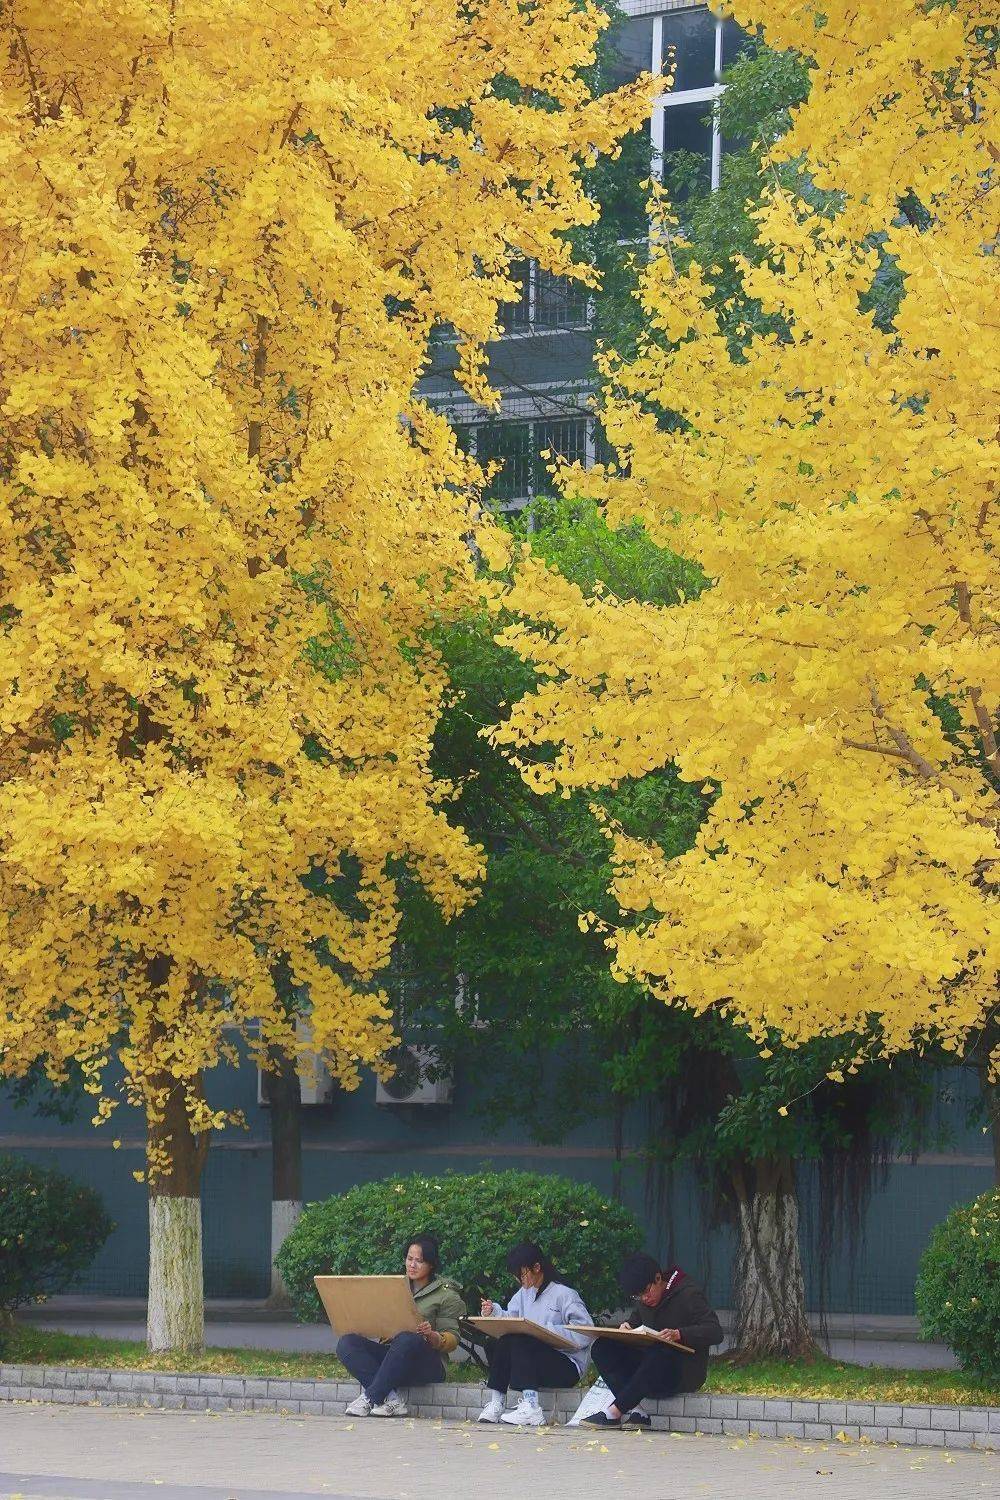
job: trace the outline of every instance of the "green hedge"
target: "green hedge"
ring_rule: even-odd
[[[14,1157],[0,1157],[0,1312],[7,1312],[66,1288],[86,1269],[115,1227],[96,1192],[55,1171],[38,1167]]]
[[[510,1171],[428,1177],[416,1173],[355,1187],[342,1195],[308,1205],[276,1258],[300,1320],[320,1320],[323,1316],[312,1278],[318,1274],[384,1274],[401,1272],[408,1235],[427,1232],[437,1236],[442,1250],[442,1271],[461,1283],[470,1311],[478,1313],[479,1296],[485,1291],[506,1303],[516,1288],[504,1262],[509,1249],[520,1240],[535,1240],[553,1261],[561,1277],[580,1291],[592,1314],[620,1306],[622,1299],[617,1284],[617,1270],[624,1256],[641,1245],[642,1237],[634,1215],[590,1186],[557,1176]]]
[[[941,1340],[953,1350],[962,1368],[990,1379],[1000,1379],[1000,1188],[991,1189],[969,1204],[956,1208],[935,1230],[921,1260],[915,1292],[922,1337]]]

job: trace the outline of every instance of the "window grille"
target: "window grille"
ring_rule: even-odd
[[[546,330],[585,328],[591,325],[591,307],[588,289],[579,283],[543,269],[533,260],[522,259],[511,263],[510,279],[521,287],[518,300],[502,304],[500,311],[502,328],[509,334]]]
[[[580,283],[556,275],[535,265],[534,326],[544,328],[569,328],[589,326],[590,318],[588,289]]]
[[[504,420],[480,424],[462,423],[455,426],[458,445],[484,466],[498,461],[502,466],[487,488],[485,498],[502,509],[520,509],[538,495],[552,493],[554,488],[549,468],[556,457],[590,468],[596,460],[598,449],[611,455],[596,419],[589,416],[556,419]]]

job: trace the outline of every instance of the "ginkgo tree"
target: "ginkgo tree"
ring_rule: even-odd
[[[628,470],[572,476],[575,487],[601,499],[613,524],[640,514],[657,541],[702,566],[707,587],[672,609],[584,595],[539,558],[525,556],[503,605],[521,616],[504,636],[545,678],[496,734],[502,744],[535,747],[525,774],[548,790],[608,785],[673,763],[711,802],[694,847],[677,857],[613,829],[617,897],[626,920],[608,936],[616,974],[638,978],[663,999],[738,1017],[763,1047],[773,1034],[793,1044],[821,1035],[868,1036],[886,1054],[930,1036],[950,1050],[997,1041],[1000,644],[998,632],[996,213],[996,33],[985,7],[967,0],[905,0],[893,8],[847,0],[740,0],[736,19],[807,60],[812,90],[761,166],[766,193],[754,216],[761,255],[741,265],[739,290],[721,298],[714,266],[694,259],[664,202],[641,292],[649,329],[634,360],[607,360],[606,424]],[[899,291],[888,317],[876,291],[890,276]],[[732,298],[753,299],[760,316],[742,320]]]
[[[470,471],[445,422],[412,397],[434,328],[446,321],[456,332],[466,390],[485,398],[483,354],[515,254],[570,272],[565,230],[593,215],[579,171],[643,114],[645,86],[594,102],[580,80],[604,17],[578,0],[231,0],[88,0],[87,5],[5,0],[0,12],[2,94],[0,256],[0,1070],[16,1077],[41,1064],[55,1083],[81,1068],[101,1121],[114,1109],[116,1069],[148,1121],[151,1248],[149,1338],[155,1348],[202,1342],[199,1180],[211,1131],[228,1119],[210,1104],[203,1077],[245,1038],[254,1058],[303,1046],[273,978],[278,967],[309,999],[310,1044],[345,1086],[382,1056],[393,1035],[386,999],[373,982],[394,941],[397,870],[407,865],[445,911],[455,911],[477,881],[480,854],[443,816],[428,751],[445,684],[427,627],[467,605],[475,586],[468,536]]]

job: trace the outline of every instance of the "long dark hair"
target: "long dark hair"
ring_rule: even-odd
[[[541,1268],[544,1279],[538,1290],[539,1295],[549,1283],[558,1280],[557,1273],[552,1263],[535,1242],[520,1242],[512,1248],[507,1257],[507,1268],[515,1278],[519,1278],[520,1272],[523,1268],[533,1268],[537,1263]]]
[[[437,1239],[433,1235],[420,1233],[411,1235],[406,1239],[403,1254],[404,1260],[408,1249],[415,1245],[420,1249],[421,1258],[431,1266],[432,1275],[438,1272],[440,1261],[440,1251]]]

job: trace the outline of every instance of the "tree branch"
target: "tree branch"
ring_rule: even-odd
[[[870,697],[874,714],[882,722],[897,748],[897,752],[922,776],[927,779],[941,780],[941,774],[933,764],[915,748],[905,733],[892,724],[887,718],[884,707],[874,683],[870,681],[869,686]]]
[[[253,385],[259,401],[261,399],[267,364],[267,350],[266,337],[269,325],[266,317],[262,314],[257,317],[256,330],[257,341],[254,355],[253,374]],[[248,432],[248,461],[258,458],[260,452],[262,431],[262,421],[257,418],[250,421]]]
[[[984,756],[996,776],[1000,779],[1000,751],[994,726],[979,687],[970,685],[968,690],[982,741]],[[969,630],[973,631],[970,590],[967,582],[963,581],[957,585],[957,595],[959,616]]]
[[[27,72],[32,103],[32,112],[36,125],[41,125],[42,115],[41,96],[31,56],[22,27],[14,26],[14,30],[18,39],[19,47]]]
[[[872,743],[861,742],[845,738],[842,742],[845,748],[868,752],[901,759],[910,762],[910,756],[898,748]]]

